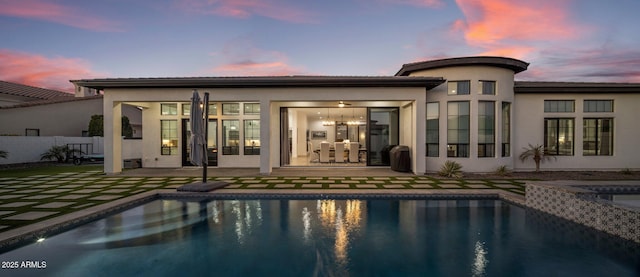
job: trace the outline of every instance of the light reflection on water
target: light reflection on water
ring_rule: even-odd
[[[553,239],[551,244],[546,242],[561,232],[566,235],[572,230],[544,230],[548,223],[540,224],[523,209],[492,200],[323,200],[221,200],[194,202],[171,200],[156,201],[77,228],[39,243],[0,255],[1,260],[47,260],[47,273],[64,276],[81,276],[101,270],[104,275],[123,276],[144,270],[147,275],[187,275],[252,276],[260,275],[297,276],[361,276],[365,275],[394,276],[468,276],[521,275],[543,267],[581,265],[560,270],[586,276],[600,273],[633,276],[639,263],[623,266],[624,262],[585,249],[589,240],[568,244]]]

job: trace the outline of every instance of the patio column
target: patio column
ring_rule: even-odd
[[[271,107],[269,99],[261,99],[260,102],[260,174],[265,175],[270,175],[272,171],[271,158],[271,150],[275,148],[271,144]]]
[[[414,137],[414,144],[412,156],[414,157],[413,170],[414,174],[419,175],[424,175],[426,172],[426,93],[422,93],[420,97],[413,103],[415,108],[413,109],[414,113],[414,130],[416,130]]]
[[[114,102],[105,95],[103,106],[104,151],[104,172],[108,174],[120,173],[122,170],[122,136],[121,132],[122,104],[119,102]]]

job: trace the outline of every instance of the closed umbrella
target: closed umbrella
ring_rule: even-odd
[[[202,105],[199,94],[196,89],[195,91],[194,89],[191,103],[190,118],[191,131],[190,144],[191,152],[190,150],[189,157],[190,161],[193,165],[200,166],[204,165],[205,163],[207,147],[205,137],[205,132],[206,132],[204,124],[203,110],[201,106]]]

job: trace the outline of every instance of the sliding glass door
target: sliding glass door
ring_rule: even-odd
[[[389,108],[368,108],[367,111],[368,124],[367,129],[368,133],[366,137],[367,139],[367,166],[390,166],[390,161],[389,152],[394,146],[398,145],[399,139],[399,108],[395,107]]]

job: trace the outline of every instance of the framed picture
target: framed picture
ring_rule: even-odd
[[[311,139],[314,140],[325,140],[327,136],[327,132],[325,131],[311,131]]]

